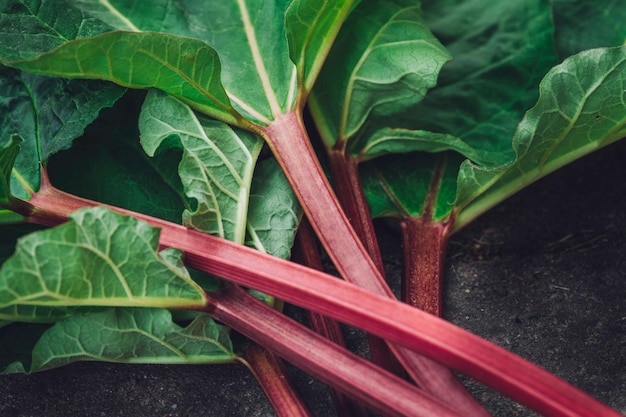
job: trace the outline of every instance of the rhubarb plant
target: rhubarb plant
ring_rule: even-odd
[[[527,183],[592,150],[624,136],[624,47],[585,51],[550,70],[538,88],[535,83],[557,60],[548,44],[553,39],[551,15],[558,6],[531,0],[514,5],[495,5],[476,22],[463,19],[477,11],[477,1],[425,3],[426,16],[415,1],[331,2],[311,0],[267,2],[244,0],[202,6],[196,2],[46,1],[27,3],[6,0],[0,6],[3,114],[0,160],[0,217],[7,225],[21,220],[46,226],[70,223],[27,236],[2,268],[4,320],[57,322],[31,338],[20,359],[3,364],[7,371],[39,370],[73,360],[95,358],[104,345],[115,345],[100,359],[145,362],[220,362],[237,356],[227,339],[228,328],[211,321],[213,317],[378,410],[391,415],[487,415],[445,368],[458,369],[549,415],[617,414],[543,371],[439,319],[392,300],[372,238],[358,229],[370,220],[363,200],[343,211],[315,155],[302,114],[308,103],[328,152],[340,196],[362,190],[341,188],[341,183],[359,185],[358,164],[371,159],[363,173],[374,214],[421,218],[421,225],[442,227],[418,243],[439,252],[426,254],[438,270],[448,234]],[[385,338],[407,372],[429,395],[319,339],[233,285],[219,282],[206,272],[362,328]],[[520,57],[540,56],[527,67],[497,53],[509,50],[497,42],[484,44],[484,55],[494,57],[493,74],[513,72],[524,89],[507,91],[505,113],[480,107],[477,127],[455,124],[446,82],[471,99],[484,80],[455,72],[459,69],[480,72],[485,62],[469,54],[482,48],[481,37],[466,39],[465,33],[489,34],[495,22],[504,22],[502,39],[515,39],[506,30],[518,30],[521,12],[531,15]],[[341,276],[362,289],[268,255],[288,256],[299,215],[295,197]],[[384,170],[408,166],[390,161],[383,154],[415,152],[399,158],[415,158],[420,164],[400,174]],[[522,120],[512,141],[506,129],[527,107],[539,88],[539,101]],[[87,337],[73,352],[55,352],[63,337],[76,340]],[[316,362],[301,353],[314,344],[326,355]],[[406,177],[420,184],[416,198],[402,189]],[[8,245],[25,230],[6,225]],[[99,203],[131,217],[122,217],[103,209],[84,210]],[[88,352],[90,334],[107,335]],[[150,90],[145,96],[126,93],[123,87]],[[333,370],[333,361],[351,363],[342,373]],[[446,74],[444,64],[452,57],[461,61]],[[138,337],[130,342],[119,337],[133,328]],[[455,49],[455,33],[445,33],[446,28],[462,31]],[[424,309],[438,314],[437,299]],[[83,198],[57,190],[55,183]],[[117,101],[114,111],[97,114]],[[20,334],[19,323],[5,327]],[[469,29],[454,21],[455,16],[470,25]],[[442,68],[441,87],[433,89]],[[284,334],[298,335],[290,344]],[[418,208],[406,208],[405,197]],[[567,93],[574,84],[579,95]]]
[[[370,216],[391,219],[401,227],[405,257],[404,298],[411,304],[437,315],[441,314],[442,271],[448,238],[486,210],[532,182],[577,158],[625,137],[623,93],[625,29],[618,23],[621,10],[612,15],[602,6],[584,2],[568,8],[569,3],[529,1],[512,3],[473,1],[423,1],[427,26],[445,45],[453,59],[443,65],[436,87],[421,100],[396,100],[363,110],[360,96],[365,78],[361,74],[378,65],[376,44],[361,45],[351,33],[357,31],[358,19],[354,13],[343,28],[346,42],[336,44],[327,62],[343,62],[349,70],[339,77],[331,64],[322,71],[310,101],[313,118],[323,140],[346,209],[367,242],[372,242],[372,251],[377,252]],[[396,83],[407,83],[411,79],[403,71],[396,71]],[[418,92],[427,78],[421,77],[410,85]],[[603,46],[616,47],[591,50],[569,57],[585,49]],[[379,35],[383,39],[388,26],[382,26]],[[346,51],[353,51],[346,60]]]

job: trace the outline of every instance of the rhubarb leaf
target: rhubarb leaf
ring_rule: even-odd
[[[204,32],[202,39],[218,51],[223,68],[222,80],[232,102],[241,113],[256,123],[267,124],[277,116],[294,108],[296,95],[296,72],[294,64],[290,59],[285,26],[285,15],[291,1],[287,0],[268,1],[260,0],[247,0],[212,2],[210,8],[203,2],[189,0],[184,3],[186,12],[195,18],[193,23],[202,25]]]
[[[198,205],[194,211],[186,210],[183,216],[184,225],[240,243],[244,242],[245,237],[250,187],[256,161],[263,145],[263,139],[251,133],[234,129],[222,123],[194,113],[192,109],[180,100],[157,91],[151,91],[146,98],[140,117],[139,124],[142,145],[148,155],[153,156],[161,146],[180,146],[184,151],[179,168],[179,172],[187,197],[195,199]]]
[[[17,134],[23,139],[11,175],[11,192],[17,198],[28,199],[32,193],[38,191],[40,184],[40,166],[54,153],[70,147],[74,139],[82,134],[87,126],[96,118],[102,109],[113,105],[125,90],[113,84],[90,80],[68,80],[35,75],[0,66],[0,113],[4,115],[0,121],[0,146],[4,146],[10,140],[12,135]]]
[[[105,4],[91,0],[81,0],[74,6],[87,14],[103,21],[119,30],[134,31],[149,31],[173,34],[202,41],[217,51],[222,68],[221,79],[234,107],[252,121],[263,124],[273,120],[275,115],[285,112],[293,108],[296,93],[294,64],[290,61],[285,26],[285,14],[290,1],[282,0],[269,2],[261,0],[246,0],[205,3],[192,0],[184,0],[174,3],[168,0],[158,0],[147,3],[112,0]],[[192,64],[201,64],[197,57]],[[182,98],[190,97],[174,94]]]
[[[616,47],[584,51],[568,59],[551,70],[542,81],[540,87],[540,97],[536,105],[528,112],[520,123],[513,139],[516,158],[512,164],[498,169],[481,168],[468,161],[461,166],[458,182],[458,189],[455,206],[463,210],[457,221],[457,227],[461,227],[475,217],[530,183],[574,160],[626,136],[626,47]]]
[[[181,98],[191,105],[216,118],[236,124],[241,118],[232,107],[220,81],[220,62],[216,52],[202,41],[160,33],[111,32],[90,38],[73,40],[52,51],[32,60],[5,62],[5,64],[31,72],[67,78],[83,78],[107,80],[126,87],[139,88],[155,87]]]
[[[341,30],[312,92],[310,103],[313,114],[327,147],[333,147],[336,141],[346,141],[358,131],[371,113],[383,115],[395,114],[420,101],[428,90],[435,85],[439,68],[450,58],[446,50],[432,34],[426,25],[419,6],[414,1],[394,0],[382,0],[374,2],[362,2],[349,16]]]
[[[134,218],[120,215],[103,208],[81,209],[71,215],[71,221],[58,227],[33,233],[19,240],[15,253],[0,268],[0,309],[15,305],[52,307],[97,306],[186,307],[203,307],[206,301],[204,293],[191,279],[179,260],[175,263],[157,252],[159,231]]]
[[[349,13],[359,1],[351,0],[330,1],[326,0],[294,0],[286,12],[286,27],[290,56],[292,60],[296,65],[298,76],[298,83],[301,87],[303,100],[308,95],[327,56],[341,26]]]
[[[626,7],[621,1],[600,2],[589,0],[552,0],[555,26],[555,43],[562,59],[581,51],[601,47],[622,46],[626,41]]]
[[[540,85],[540,98],[519,124],[511,148],[515,155],[515,160],[494,168],[487,163],[467,160],[462,162],[459,154],[448,154],[443,158],[424,153],[389,156],[363,164],[361,171],[367,198],[374,216],[397,217],[419,217],[427,207],[434,221],[446,221],[455,212],[454,230],[458,230],[482,213],[520,189],[575,159],[626,136],[626,63],[625,47],[584,51],[550,70]],[[471,156],[464,151],[465,157]]]
[[[53,368],[82,360],[98,360],[114,362],[133,363],[187,364],[194,363],[222,363],[232,361],[235,357],[227,328],[214,322],[208,315],[199,315],[186,328],[174,323],[170,312],[164,309],[144,308],[114,308],[98,313],[83,315],[76,315],[58,323],[44,333],[32,351],[32,365],[31,372]]]
[[[452,151],[469,159],[476,165],[487,168],[502,167],[513,162],[515,155],[511,142],[517,123],[536,98],[541,74],[547,72],[556,59],[553,49],[551,11],[549,4],[538,0],[526,0],[514,3],[492,1],[488,6],[482,1],[445,0],[436,2],[424,0],[423,5],[427,23],[455,57],[442,68],[437,86],[430,91],[422,101],[404,113],[389,117],[369,117],[367,131],[362,132],[360,142],[367,144],[357,156],[365,161],[383,154],[417,151],[432,153]],[[428,156],[417,154],[412,156],[387,156],[381,162],[365,164],[362,169],[366,182],[368,200],[377,204],[377,211],[391,213],[395,216],[420,216],[426,207],[434,219],[444,221],[453,213],[457,184],[454,179],[462,159],[449,153],[444,159],[432,155],[433,162],[427,162]],[[382,183],[375,186],[375,177]],[[445,170],[441,164],[445,160]]]
[[[481,153],[483,161],[488,161],[491,167],[511,162],[515,156],[509,142],[523,113],[537,100],[537,86],[542,77],[557,61],[553,46],[553,27],[550,3],[542,0],[526,0],[511,2],[495,0],[431,0],[423,2],[424,11],[429,27],[452,54],[453,59],[442,68],[437,86],[428,93],[424,100],[400,117],[395,118],[390,122],[396,127],[450,134],[463,140],[472,148]]]
[[[54,27],[56,15],[67,7],[75,17],[70,33],[57,34],[53,42],[40,46],[31,32],[23,35],[22,39],[33,52],[25,59],[10,48],[0,48],[0,57],[8,64],[29,70],[58,76],[107,79],[125,86],[140,88],[156,87],[184,100],[193,107],[221,120],[244,127],[249,127],[249,122],[243,120],[238,111],[255,123],[267,124],[277,116],[294,108],[297,90],[295,64],[290,60],[285,25],[285,17],[290,1],[267,2],[260,0],[242,0],[235,2],[215,2],[210,6],[194,1],[182,1],[174,5],[167,0],[159,0],[143,6],[136,3],[113,1],[106,3],[85,0],[77,2],[51,2],[46,5],[55,13],[41,13],[22,7],[13,22],[39,20],[46,26]],[[8,24],[0,28],[0,40],[13,39],[21,35],[21,26]],[[93,20],[98,21],[97,28],[90,31],[91,37],[86,37],[76,27]],[[12,14],[10,7],[5,7],[0,16]],[[116,29],[123,31],[98,34]]]

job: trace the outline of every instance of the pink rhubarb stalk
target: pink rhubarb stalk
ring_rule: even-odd
[[[381,259],[378,266],[374,263],[352,227],[322,170],[306,132],[300,113],[298,110],[279,116],[261,132],[282,167],[312,226],[326,251],[341,275],[345,280],[373,293],[396,299],[379,270],[382,266]],[[489,415],[466,390],[464,386],[446,368],[402,347],[390,345],[389,347],[414,381],[428,392],[463,411],[467,417],[485,417]],[[346,181],[344,177],[340,175],[340,181]],[[370,245],[375,244],[372,237]]]

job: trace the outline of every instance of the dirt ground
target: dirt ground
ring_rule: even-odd
[[[540,181],[491,211],[451,239],[447,263],[446,318],[546,368],[622,412],[626,412],[626,214],[626,141],[589,156]],[[198,366],[161,366],[82,363],[30,376],[12,375],[0,377],[0,416],[5,417],[205,417],[274,416],[273,412],[249,372],[242,365]],[[333,417],[325,386],[290,367],[294,379],[309,405],[319,417]],[[531,416],[535,414],[477,384],[467,381],[471,390],[495,416]],[[391,279],[399,275],[400,260],[393,232],[383,227],[383,247]],[[360,350],[359,332],[348,330],[350,344]],[[288,308],[290,314],[301,316],[299,309]]]

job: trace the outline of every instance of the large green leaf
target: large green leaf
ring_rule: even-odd
[[[69,78],[98,79],[107,80],[126,87],[139,88],[155,87],[181,98],[193,106],[214,117],[236,124],[242,119],[231,105],[220,80],[220,61],[215,51],[203,42],[193,39],[168,34],[151,32],[141,33],[117,31],[67,42],[58,48],[31,60],[15,61],[5,61],[5,64],[31,72],[36,73]]]
[[[351,0],[294,0],[286,12],[286,28],[290,54],[292,60],[296,65],[298,76],[298,83],[302,88],[302,94],[305,99],[312,87],[339,30],[348,14],[359,1]]]
[[[153,90],[148,95],[142,109],[139,123],[142,144],[148,155],[153,156],[161,146],[179,146],[184,150],[179,169],[179,173],[187,196],[198,201],[195,211],[186,210],[183,216],[185,225],[240,243],[244,243],[246,227],[250,186],[257,159],[263,145],[263,139],[251,133],[231,128],[223,123],[209,119],[195,113],[189,106],[173,97]]]
[[[450,134],[461,139],[482,155],[482,161],[489,161],[489,165],[495,166],[510,162],[515,156],[509,143],[517,124],[525,112],[537,99],[537,86],[542,77],[557,61],[553,46],[553,27],[550,3],[543,0],[502,1],[498,0],[430,0],[422,2],[429,27],[452,54],[453,60],[442,67],[437,87],[430,91],[423,101],[400,117],[392,120],[393,126]]]
[[[172,321],[171,313],[164,309],[142,308],[115,308],[103,312],[84,315],[76,315],[58,323],[44,333],[32,351],[32,365],[31,372],[53,368],[82,360],[98,360],[129,363],[159,363],[163,364],[220,363],[232,361],[235,357],[227,328],[216,323],[207,315],[199,315],[187,327],[182,327]]]
[[[312,112],[327,147],[333,147],[336,141],[346,141],[358,131],[371,113],[383,115],[395,114],[420,101],[428,89],[435,85],[439,68],[450,56],[428,29],[423,19],[420,7],[415,1],[395,0],[379,0],[361,3],[350,15],[344,24],[333,48],[313,90],[310,101]],[[358,149],[351,151],[358,153]]]
[[[222,80],[234,106],[243,114],[253,121],[264,124],[274,119],[276,115],[290,111],[295,104],[296,92],[296,69],[289,56],[285,25],[285,15],[291,0],[266,1],[262,0],[245,0],[212,2],[209,8],[206,3],[193,0],[184,1],[185,11],[193,18],[193,24],[203,25],[203,40],[217,50],[223,66]]]
[[[592,0],[552,0],[555,25],[555,39],[557,48],[561,57],[564,58],[584,50],[601,47],[621,46],[626,43],[626,4],[621,0],[596,1]]]
[[[139,2],[82,0],[77,2],[69,1],[44,2],[50,13],[42,13],[36,8],[21,8],[17,13],[9,6],[0,9],[0,21],[4,18],[14,23],[0,26],[0,40],[12,39],[21,34],[26,49],[31,50],[26,59],[14,53],[13,48],[0,48],[0,55],[5,62],[32,71],[67,77],[100,78],[111,80],[122,85],[141,88],[152,86],[159,88],[185,100],[197,109],[230,123],[245,124],[231,105],[255,122],[263,124],[273,120],[274,116],[294,108],[296,93],[296,70],[290,59],[285,30],[285,16],[289,1],[244,0],[207,3],[188,0],[174,4],[167,0],[160,0],[148,3]],[[35,35],[38,27],[21,28],[18,22],[39,20],[43,26],[55,27],[55,16],[67,9],[73,17],[71,29],[59,34],[54,30],[54,41],[40,46]],[[90,30],[92,37],[86,38],[78,29],[82,23],[98,21],[97,29]],[[121,30],[96,36],[98,31]]]
[[[159,231],[131,217],[123,216],[102,208],[81,209],[71,216],[71,221],[58,227],[30,234],[19,241],[14,255],[5,262],[0,270],[0,308],[16,305],[53,307],[82,306],[202,307],[206,302],[204,292],[192,281],[180,260],[180,252],[177,256],[157,254]],[[32,319],[32,317],[3,317],[9,320]]]
[[[461,167],[458,182],[458,189],[455,206],[462,211],[457,221],[457,227],[460,227],[497,203],[535,180],[580,157],[626,136],[626,47],[596,49],[582,52],[566,60],[548,73],[540,85],[540,97],[537,103],[525,116],[519,125],[513,141],[516,157],[514,162],[502,168],[496,169],[481,168],[467,161]]]
[[[11,192],[16,197],[24,199],[30,198],[31,193],[39,189],[40,177],[40,166],[54,153],[70,147],[74,139],[82,134],[87,126],[95,119],[101,110],[114,104],[125,90],[113,84],[89,80],[68,80],[35,75],[0,66],[0,112],[3,116],[0,120],[0,147],[11,141],[11,135],[18,134],[23,140],[20,145],[20,151],[13,167],[11,179]]]

